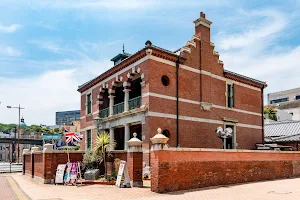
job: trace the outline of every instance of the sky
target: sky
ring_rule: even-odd
[[[194,26],[193,21],[198,18],[200,11],[206,12],[206,18],[214,23],[211,26],[211,39],[215,44],[215,50],[220,53],[220,59],[224,61],[224,68],[259,80],[266,81],[268,85],[265,94],[272,92],[299,87],[300,61],[300,0],[273,1],[269,0],[248,1],[234,0],[191,0],[187,1],[165,0],[104,0],[100,1],[90,0],[42,0],[0,0],[0,123],[18,123],[18,109],[6,109],[7,105],[24,107],[22,114],[27,124],[44,124],[51,125],[55,124],[55,112],[59,111],[80,109],[80,95],[77,91],[78,86],[100,74],[110,68],[114,64],[109,60],[122,51],[122,45],[125,44],[125,52],[134,53],[144,47],[146,41],[150,40],[154,45],[171,50],[175,50],[185,45],[194,33]]]

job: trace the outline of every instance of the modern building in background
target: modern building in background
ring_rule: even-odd
[[[282,91],[272,93],[268,94],[268,101],[269,105],[277,110],[280,110],[277,115],[277,120],[279,121],[283,121],[291,119],[292,120],[299,121],[300,119],[300,88],[297,88],[293,89]],[[285,112],[286,114],[282,113]]]
[[[293,89],[287,90],[275,92],[273,93],[269,93],[268,96],[268,104],[273,105],[271,104],[276,104],[285,102],[289,102],[297,100],[300,100],[300,88],[297,88]]]
[[[137,137],[141,139],[144,152],[143,158],[146,165],[149,165],[149,152],[151,148],[151,139],[157,132],[158,127],[162,128],[162,133],[169,138],[168,143],[170,147],[211,148],[222,148],[222,141],[215,132],[217,127],[229,128],[233,130],[232,138],[226,140],[226,148],[241,149],[256,149],[256,143],[263,143],[263,89],[268,85],[264,82],[225,70],[223,62],[219,58],[219,54],[215,49],[215,45],[211,42],[210,31],[211,22],[205,18],[205,14],[201,13],[199,18],[195,20],[195,32],[182,48],[173,52],[154,45],[148,40],[143,48],[131,55],[124,52],[112,59],[115,65],[109,70],[80,86],[78,90],[81,94],[81,132],[84,136],[85,148],[90,149],[94,145],[98,130],[106,131],[110,133],[111,140],[116,142],[115,150],[128,150],[128,140],[133,137],[133,133],[137,132]]]
[[[80,110],[75,110],[71,111],[66,111],[56,112],[56,125],[62,126],[60,125],[71,125],[72,123],[72,121],[80,121]]]

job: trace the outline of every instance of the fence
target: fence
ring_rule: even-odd
[[[3,162],[4,163],[0,163],[0,173],[7,173],[18,172],[22,172],[23,166],[22,164],[18,164]]]

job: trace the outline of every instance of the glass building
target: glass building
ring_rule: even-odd
[[[56,125],[71,125],[72,123],[72,121],[79,121],[80,119],[80,110],[74,110],[72,111],[68,111],[56,112]]]

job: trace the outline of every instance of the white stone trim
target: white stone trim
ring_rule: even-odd
[[[206,123],[221,124],[225,124],[226,122],[219,120],[215,120],[211,119],[201,118],[186,116],[179,115],[179,118],[180,120],[193,121]],[[166,118],[176,119],[176,115],[172,114],[161,113],[157,112],[148,111],[147,116],[159,117]],[[239,127],[243,127],[257,129],[262,129],[262,126],[252,125],[248,124],[236,123],[236,126]]]
[[[253,112],[239,109],[233,108],[226,108],[228,107],[212,104],[212,107],[215,108],[227,110],[231,110],[232,111],[244,113],[258,116],[262,116],[262,114],[260,113]],[[143,92],[142,97],[146,97],[149,96],[161,98],[171,100],[176,100],[176,97],[154,93],[148,92],[149,93],[144,93]],[[200,102],[192,100],[185,99],[183,98],[179,98],[179,101],[182,102],[194,104],[200,105]]]
[[[80,131],[82,132],[90,129],[96,129],[97,127],[93,125],[94,126],[89,126],[81,129]]]
[[[252,89],[261,92],[261,89],[256,87],[252,86],[239,82],[223,77],[216,75],[210,72],[204,70],[200,70],[184,65],[180,64],[179,67],[186,70],[200,74],[204,74],[205,75],[210,76],[219,80],[225,81],[229,80],[233,82],[234,84],[245,87],[249,89]],[[176,63],[172,61],[167,60],[154,56],[150,56],[150,59],[167,64],[168,64],[175,67],[176,65]]]
[[[100,85],[102,85],[109,81],[110,80],[117,76],[119,76],[125,72],[129,70],[133,67],[142,63],[148,59],[149,59],[149,56],[146,56],[144,57],[132,64],[117,72],[111,76],[108,77],[97,84],[90,88],[89,89],[89,90],[93,90],[94,89]],[[80,94],[82,95],[86,94],[88,90],[83,92]],[[123,79],[121,76],[120,79],[122,82],[121,78]]]

